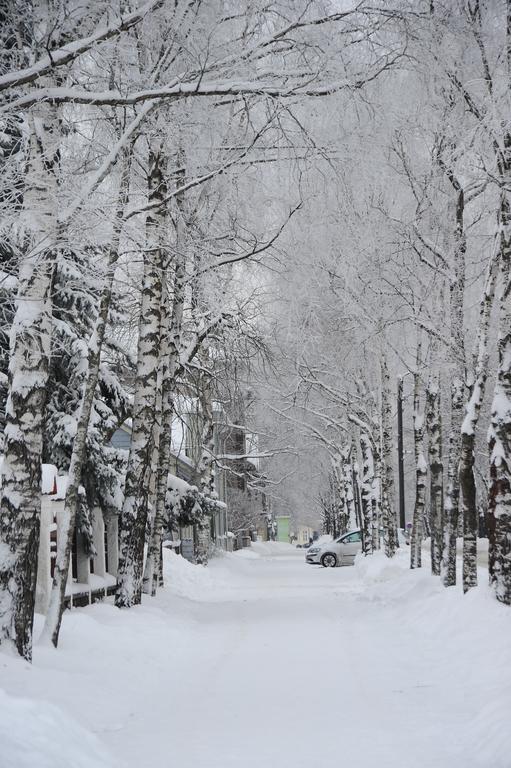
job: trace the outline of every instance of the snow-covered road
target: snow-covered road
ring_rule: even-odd
[[[485,588],[463,599],[457,590],[444,590],[426,573],[408,573],[404,559],[389,567],[379,560],[353,568],[325,569],[305,565],[303,552],[284,545],[257,545],[251,550],[215,559],[206,570],[167,554],[169,588],[137,610],[121,612],[106,604],[67,614],[61,650],[38,649],[33,667],[10,660],[4,664],[2,679],[8,692],[26,696],[50,700],[90,730],[124,768],[153,766],[187,768],[325,768],[333,764],[358,768],[509,768],[509,735],[502,732],[510,710],[511,654],[508,648],[511,625],[511,611],[495,603]],[[484,647],[491,631],[492,653]]]

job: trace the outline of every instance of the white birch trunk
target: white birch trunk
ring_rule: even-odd
[[[453,175],[448,172],[448,177],[456,193],[456,219],[454,261],[454,276],[450,283],[450,319],[451,343],[450,356],[452,364],[451,379],[451,396],[450,403],[451,417],[448,452],[447,483],[444,508],[444,536],[441,573],[444,586],[453,586],[456,582],[456,541],[459,519],[459,465],[461,450],[461,428],[463,420],[464,394],[466,371],[464,340],[464,306],[466,238],[464,228],[464,210],[465,206],[463,189]]]
[[[165,518],[165,503],[170,466],[171,450],[171,437],[174,397],[176,385],[176,377],[180,361],[181,341],[185,296],[186,274],[186,261],[185,248],[180,246],[178,236],[178,246],[176,250],[174,275],[172,315],[170,321],[170,327],[165,345],[167,345],[166,360],[163,366],[162,381],[162,404],[161,427],[158,458],[158,466],[156,484],[156,519],[161,521],[160,532],[160,542],[154,541],[153,554],[157,547],[161,550],[161,527]],[[155,594],[157,586],[163,582],[163,577],[157,578],[153,563],[152,594]]]
[[[392,453],[392,408],[391,403],[390,380],[386,360],[382,356],[381,365],[382,389],[381,446],[381,461],[382,465],[381,480],[381,494],[382,522],[385,553],[387,557],[393,557],[398,546],[397,533],[397,521],[393,503],[394,491],[394,477],[391,457]]]
[[[477,549],[478,519],[476,497],[476,487],[474,471],[476,429],[484,396],[489,364],[489,336],[490,320],[494,297],[497,269],[497,260],[492,256],[489,266],[481,302],[474,357],[474,375],[461,432],[462,447],[460,465],[460,485],[463,515],[463,588],[464,592],[477,585]]]
[[[422,567],[422,543],[424,532],[424,521],[426,493],[427,466],[424,453],[424,417],[420,407],[420,374],[416,370],[414,377],[413,411],[415,467],[416,481],[416,490],[410,546],[410,569]],[[420,364],[420,345],[417,355],[417,368]]]
[[[381,476],[382,464],[380,456],[376,455],[375,458],[373,484],[371,498],[371,525],[372,547],[373,551],[380,549],[381,510]]]
[[[148,527],[149,531],[147,553],[144,569],[142,584],[142,593],[155,596],[158,583],[158,574],[160,551],[160,546],[162,538],[162,526],[163,522],[157,514],[156,501],[156,489],[158,465],[159,445],[161,434],[161,423],[162,409],[161,386],[157,393],[157,401],[155,409],[155,416],[153,425],[152,446],[151,467],[149,481]]]
[[[197,469],[198,483],[201,492],[208,497],[215,497],[213,464],[214,456],[214,427],[212,405],[211,382],[206,374],[201,374],[201,382],[198,401],[200,406],[202,423],[201,446],[201,453]],[[205,525],[199,526],[198,537],[198,545],[196,555],[197,563],[206,565],[209,558],[209,552],[210,536],[209,521],[204,521]],[[202,355],[203,365],[207,364],[207,355]],[[207,523],[208,529],[204,528]]]
[[[46,388],[48,377],[52,320],[51,315],[51,278],[58,245],[57,209],[58,120],[55,107],[41,102],[29,117],[30,139],[22,219],[27,238],[27,251],[21,262],[15,315],[10,334],[10,356],[4,451],[3,477],[0,507],[0,643],[13,645],[18,653],[30,661],[32,653],[32,634],[41,506],[41,464]]]
[[[499,217],[500,281],[500,308],[498,346],[498,354],[499,362],[493,398],[489,445],[490,453],[490,491],[488,519],[489,539],[489,563],[490,581],[494,584],[497,600],[511,606],[511,205],[509,192],[503,190],[501,194]],[[500,171],[503,178],[509,180],[511,176],[511,134],[507,133],[504,140],[505,153],[501,161]],[[509,13],[508,41],[511,41],[511,2],[508,7]]]
[[[199,479],[199,488],[204,495],[212,497],[215,495],[214,472],[214,454],[215,450],[214,441],[214,425],[212,403],[211,382],[207,376],[203,375],[198,399],[201,411],[202,423],[201,448],[201,454],[198,465],[197,471]],[[203,363],[207,362],[203,359]]]
[[[361,484],[360,479],[360,471],[358,462],[356,458],[352,458],[352,479],[354,495],[354,500],[355,514],[358,528],[363,531],[362,509],[361,496],[361,492],[360,488]],[[355,457],[355,452],[352,448],[352,457]]]
[[[370,437],[363,430],[360,435],[360,442],[362,457],[362,480],[360,488],[361,504],[361,510],[362,548],[364,555],[372,554],[372,529],[371,525],[372,515],[372,503],[374,480],[374,458],[372,442]]]
[[[336,474],[335,474],[338,493],[337,492],[338,500],[339,534],[343,534],[349,530],[349,517],[346,494],[346,479],[344,473],[345,469],[342,452],[340,452],[336,461]]]
[[[146,594],[155,595],[159,580],[160,553],[164,520],[158,512],[157,495],[158,469],[160,450],[160,443],[162,439],[163,407],[163,384],[168,364],[169,346],[169,318],[170,314],[167,284],[167,279],[164,279],[160,317],[160,353],[156,402],[153,429],[153,436],[150,481],[150,526],[149,541],[143,579],[142,591]],[[162,270],[165,274],[167,265],[162,263]]]
[[[440,575],[443,537],[444,494],[443,473],[442,438],[442,426],[440,404],[440,395],[439,378],[437,373],[432,373],[429,379],[426,394],[426,419],[428,438],[428,461],[430,473],[430,516],[431,538],[431,572],[435,575]]]
[[[150,478],[152,451],[152,427],[155,413],[160,337],[160,311],[162,295],[161,246],[165,226],[164,205],[148,214],[146,225],[146,249],[144,255],[144,272],[140,310],[137,361],[131,442],[125,485],[125,492],[120,521],[118,584],[115,601],[116,607],[128,607],[140,603],[144,563],[144,549],[150,490]],[[150,202],[161,203],[166,193],[161,145],[153,142],[150,148],[148,182]]]
[[[355,505],[355,497],[353,483],[353,473],[351,459],[351,445],[342,453],[342,460],[344,491],[344,495],[346,508],[347,524],[348,531],[349,530],[356,528],[358,524]]]

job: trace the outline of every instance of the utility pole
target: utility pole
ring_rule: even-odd
[[[404,486],[404,460],[403,437],[403,378],[398,376],[397,389],[397,407],[398,429],[398,474],[399,496],[399,513],[400,529],[405,530],[405,495]]]

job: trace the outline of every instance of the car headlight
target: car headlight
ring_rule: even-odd
[[[313,554],[315,554],[319,552],[321,550],[318,548],[309,548],[308,551],[308,553]]]

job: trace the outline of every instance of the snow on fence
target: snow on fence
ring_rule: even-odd
[[[66,589],[66,600],[69,605],[86,605],[114,592],[117,584],[118,554],[118,520],[116,515],[105,516],[98,507],[92,510],[92,542],[94,554],[90,554],[84,537],[79,530],[75,531],[71,563]],[[57,534],[60,517],[63,513],[68,476],[58,474],[57,466],[43,463],[41,486],[41,518],[35,605],[36,612],[44,614],[48,607],[57,547]],[[178,525],[181,533],[193,538],[193,525],[199,522],[208,530],[207,518],[211,518],[213,522],[215,545],[224,549],[232,549],[227,529],[226,506],[224,502],[204,495],[197,487],[174,475],[169,475],[167,498],[167,509]],[[0,455],[0,488],[1,483],[3,459]]]
[[[89,554],[81,531],[75,531],[71,563],[66,588],[66,599],[69,605],[84,605],[113,592],[116,586],[116,578],[118,562],[118,534],[117,517],[113,515],[105,519],[100,509],[96,507],[92,512],[92,543],[95,551],[94,555]],[[57,546],[57,533],[59,526],[59,519],[63,512],[68,476],[58,475],[55,465],[42,464],[42,488],[41,519],[36,592],[36,612],[45,613],[48,607]]]

